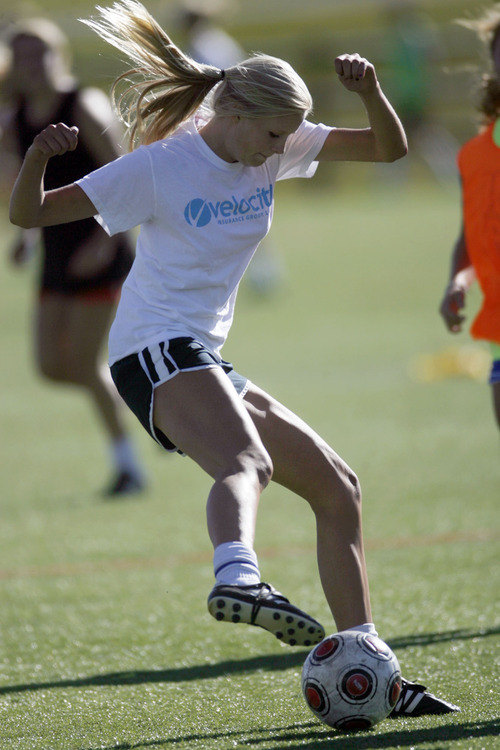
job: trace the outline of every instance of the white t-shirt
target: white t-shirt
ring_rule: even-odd
[[[86,176],[77,183],[93,202],[99,214],[96,218],[110,235],[140,226],[135,262],[123,286],[117,313],[110,332],[109,347],[110,364],[147,346],[179,336],[192,336],[219,354],[232,322],[238,285],[259,243],[268,232],[272,221],[274,185],[277,180],[295,177],[312,177],[317,167],[315,160],[331,128],[305,121],[287,140],[284,154],[271,156],[259,167],[247,167],[239,163],[228,163],[217,156],[204,141],[193,122],[189,122],[170,137],[147,146],[142,146]]]

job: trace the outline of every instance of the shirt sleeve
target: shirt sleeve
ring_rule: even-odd
[[[97,220],[109,235],[129,230],[151,219],[154,215],[156,205],[155,182],[151,156],[147,147],[141,147],[130,153],[126,154],[83,177],[77,183],[90,199],[98,211]]]
[[[279,166],[276,180],[280,180],[298,177],[312,177],[316,171],[318,163],[315,159],[321,150],[328,135],[333,128],[320,124],[313,124],[305,120],[295,132],[288,138],[283,155],[279,157]]]

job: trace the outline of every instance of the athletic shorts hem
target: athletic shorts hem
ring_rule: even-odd
[[[191,337],[180,337],[146,347],[138,353],[129,355],[111,365],[111,373],[118,391],[123,399],[153,439],[168,452],[183,452],[162,431],[154,427],[153,420],[154,390],[160,385],[170,380],[181,372],[192,372],[219,367],[226,373],[238,394],[243,398],[248,390],[250,384],[247,378],[236,372],[230,362],[226,362],[200,342]]]
[[[490,386],[495,384],[500,383],[500,360],[496,360],[492,362],[492,367],[490,372],[489,381]]]
[[[490,349],[492,357],[492,365],[489,378],[489,384],[494,385],[500,382],[500,345],[495,342],[490,342]]]

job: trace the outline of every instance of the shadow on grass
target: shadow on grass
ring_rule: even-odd
[[[330,748],[336,750],[377,750],[387,748],[396,748],[414,747],[426,743],[446,743],[466,738],[468,740],[498,736],[500,732],[500,719],[482,722],[468,722],[457,724],[415,730],[397,729],[371,736],[366,733],[354,735],[346,735],[338,733],[315,722],[297,724],[272,730],[272,738],[269,729],[258,729],[251,732],[240,732],[232,731],[215,733],[193,734],[167,739],[144,740],[137,743],[128,743],[114,744],[106,748],[100,746],[99,750],[133,750],[176,747],[187,748],[189,744],[205,740],[215,747],[218,742],[231,741],[234,745],[258,748],[262,746],[269,750],[318,750]],[[98,750],[97,748],[81,748],[81,750]]]
[[[305,651],[282,654],[270,655],[240,660],[233,660],[223,661],[213,664],[194,665],[189,667],[180,667],[168,669],[121,672],[102,674],[81,678],[0,687],[0,694],[55,688],[78,688],[92,686],[114,686],[135,685],[149,683],[177,683],[219,678],[221,676],[239,673],[251,672],[260,670],[269,671],[284,670],[302,665],[305,658]]]
[[[462,640],[467,640],[500,634],[500,625],[490,627],[478,630],[465,629],[461,629],[432,633],[426,633],[403,636],[392,638],[387,641],[391,648],[395,651],[409,647],[418,646],[425,646],[440,643]]]
[[[305,659],[306,650],[275,654],[239,660],[229,660],[216,663],[159,670],[139,670],[93,675],[89,677],[12,685],[0,687],[0,695],[54,688],[82,688],[92,686],[120,686],[150,683],[176,683],[218,678],[218,677],[261,670],[268,671],[275,671],[301,667]],[[500,626],[478,630],[457,630],[407,636],[403,636],[388,642],[395,651],[415,645],[429,645],[437,643],[492,636],[500,633]]]

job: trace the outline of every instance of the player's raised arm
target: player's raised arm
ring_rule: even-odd
[[[45,192],[43,183],[46,166],[50,158],[56,157],[75,149],[78,143],[78,129],[59,123],[48,126],[36,136],[25,157],[11,196],[9,216],[12,223],[24,228],[41,227],[65,223],[93,216],[97,213],[91,201],[79,187],[73,184],[54,190]]]
[[[349,161],[392,162],[407,154],[407,139],[402,125],[396,113],[380,87],[374,67],[369,61],[357,54],[337,56],[335,63],[335,70],[339,80],[347,90],[359,95],[367,112],[369,127],[362,129],[339,128],[332,130],[317,158],[324,161]]]

